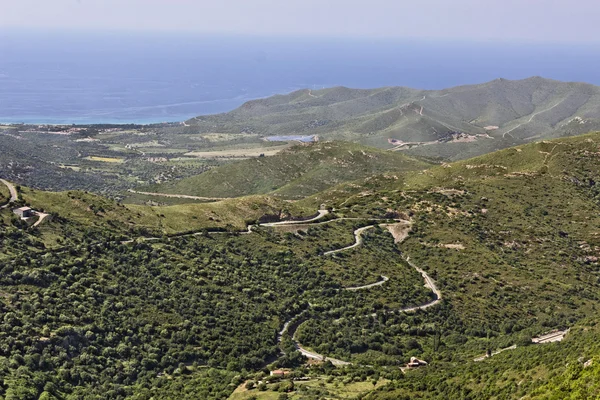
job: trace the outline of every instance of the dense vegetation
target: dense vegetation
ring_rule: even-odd
[[[22,188],[22,201],[55,214],[55,218],[32,230],[6,210],[0,212],[0,305],[3,315],[0,332],[0,395],[7,399],[65,398],[74,399],[226,398],[238,387],[234,398],[340,398],[351,392],[368,399],[530,398],[583,398],[597,396],[598,329],[595,316],[599,303],[600,261],[600,189],[600,133],[533,144],[427,170],[377,176],[339,185],[291,205],[259,197],[213,203],[164,207],[124,206],[107,199],[80,192],[48,193]],[[246,223],[292,215],[310,215],[322,202],[332,210],[328,220],[294,226],[258,227],[241,235]],[[382,226],[365,231],[362,245],[331,256],[323,253],[353,244],[355,228],[391,222],[395,219],[411,219],[411,233],[399,245]],[[432,308],[406,313],[397,309],[431,302],[433,295],[423,284],[423,277],[403,259],[407,256],[436,280],[444,299]],[[294,337],[306,348],[353,364],[336,368],[328,362],[307,368],[293,341]],[[532,346],[531,338],[549,330],[571,328],[563,343]],[[311,378],[304,386],[287,378],[266,378],[272,368],[293,368],[293,376]],[[429,362],[429,366],[403,374],[399,368],[414,356]],[[518,346],[480,362],[472,359],[512,345]],[[383,275],[389,279],[383,285],[352,291],[345,289],[381,281]],[[278,333],[290,319],[292,323],[279,344]]]
[[[189,393],[197,398],[223,398],[223,391],[230,390],[231,374],[211,372],[204,376],[201,367],[222,368],[242,374],[260,369],[278,357],[277,332],[286,320],[313,305],[312,313],[338,308],[340,315],[372,312],[378,308],[382,299],[377,295],[356,296],[340,289],[340,284],[325,272],[333,263],[306,246],[291,247],[285,244],[294,238],[263,229],[255,234],[242,236],[222,234],[175,238],[152,242],[122,243],[119,235],[89,223],[83,232],[77,222],[55,220],[39,233],[25,231],[12,217],[1,229],[10,257],[0,258],[0,284],[3,289],[3,324],[0,337],[4,382],[0,389],[6,398],[35,399],[40,395],[70,398],[121,398],[131,396],[141,399],[160,394]],[[418,288],[419,277],[406,268],[402,278],[387,295],[397,301],[411,303],[426,295],[426,291]],[[68,227],[69,245],[44,250],[44,234],[55,234],[51,224]],[[388,246],[363,260],[357,259],[354,265],[359,267],[370,258],[393,265],[386,252],[395,252],[389,237],[381,232],[372,239]],[[321,227],[305,234],[305,240],[314,234],[326,242],[329,229]],[[289,356],[284,364],[294,363],[298,356]],[[203,391],[195,385],[211,387]],[[218,386],[225,378],[227,385]],[[167,381],[174,376],[177,382]]]

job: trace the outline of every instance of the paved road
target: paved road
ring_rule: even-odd
[[[435,293],[436,299],[428,303],[419,306],[403,308],[395,311],[398,312],[410,312],[431,307],[439,303],[442,299],[442,295],[435,283],[426,272],[412,263],[407,256],[406,261],[422,275],[425,282],[425,286]],[[329,361],[333,364],[341,366],[350,364],[352,363],[325,356],[305,348],[295,339],[295,332],[292,332],[292,339],[297,350],[307,358]],[[375,224],[357,229],[354,233],[356,242],[352,245],[325,253],[325,255],[333,254],[351,249],[359,246],[363,244],[362,234],[367,230],[375,227]],[[284,221],[272,223],[260,224],[260,226],[271,226],[286,225],[305,224],[319,220],[330,213],[326,210],[319,210],[317,216],[308,220],[298,221]],[[345,288],[354,291],[368,289],[377,286],[382,285],[390,279],[382,275],[382,281],[357,287]],[[284,324],[282,329],[278,334],[278,343],[281,343],[283,334],[287,331],[292,321],[291,319]],[[325,221],[328,223],[333,221],[354,219],[356,218],[341,218]],[[248,230],[238,233],[252,233],[252,225],[249,225]],[[159,240],[159,238],[142,238],[145,240]],[[123,241],[122,244],[131,243],[135,240]],[[185,236],[199,235],[202,233],[193,233]],[[391,224],[380,224],[381,227],[385,227]],[[220,232],[212,232],[216,234]]]
[[[349,250],[357,247],[362,245],[363,241],[362,234],[366,231],[375,227],[375,225],[372,225],[360,228],[359,228],[354,231],[355,243],[349,246],[340,249],[329,251],[324,253],[324,255],[330,255]],[[387,227],[395,224],[380,224],[379,226],[383,228]],[[335,221],[345,219],[356,219],[354,218],[341,218],[335,219],[330,221]]]
[[[423,270],[410,261],[410,257],[407,256],[405,259],[409,265],[419,272],[422,276],[425,282],[425,286],[429,289],[436,295],[436,299],[430,302],[417,307],[402,309],[399,311],[410,311],[423,310],[433,306],[441,302],[442,298],[442,293],[437,287],[434,280]]]
[[[306,357],[309,358],[318,360],[329,361],[334,365],[339,366],[350,365],[353,363],[345,361],[329,357],[324,356],[315,352],[312,352],[304,348],[294,339],[294,343],[297,350]]]
[[[10,204],[15,202],[18,201],[18,193],[16,189],[13,184],[3,179],[0,179],[0,182],[4,184],[9,189],[10,195],[11,196],[9,202],[5,205],[1,207],[2,209],[7,208]]]
[[[268,227],[281,225],[285,225],[304,224],[319,220],[320,219],[329,214],[329,210],[318,210],[318,216],[307,220],[289,221],[282,221],[274,223],[270,223],[260,224],[257,226],[263,226]],[[252,228],[257,225],[248,225],[247,230],[243,231],[236,232],[222,231],[208,232],[209,235],[220,234],[249,234],[253,233]],[[161,238],[155,237],[138,237],[127,240],[121,242],[121,244],[129,244],[133,243],[138,240],[145,241],[156,241],[161,240]],[[206,233],[202,231],[200,232],[193,232],[188,234],[178,235],[176,236],[179,237],[200,236]]]

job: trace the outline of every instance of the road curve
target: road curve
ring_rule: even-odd
[[[362,236],[364,232],[375,227],[377,225],[372,225],[359,228],[354,231],[355,243],[349,246],[343,248],[325,252],[323,255],[330,255],[349,250],[357,247],[363,245],[363,240]],[[379,224],[380,227],[384,228],[393,224]],[[341,220],[342,218],[339,219],[335,219],[331,221]]]
[[[324,217],[329,214],[329,211],[325,209],[320,209],[317,216],[313,218],[306,220],[297,220],[283,221],[268,223],[259,224],[259,226],[267,227],[271,227],[283,225],[293,225],[310,223],[318,220]]]
[[[318,214],[316,217],[306,220],[284,221],[254,225],[248,225],[247,230],[243,231],[234,232],[226,231],[204,232],[205,231],[198,232],[194,232],[185,234],[177,235],[179,237],[200,236],[206,233],[210,235],[219,234],[238,234],[242,235],[249,234],[253,233],[252,228],[256,226],[269,227],[283,225],[306,224],[320,219],[329,214],[329,210],[318,210]],[[141,236],[138,237],[122,241],[121,240],[121,244],[131,244],[138,240],[145,241],[143,242],[161,240],[161,238],[153,237],[145,237]]]
[[[367,289],[385,284],[389,279],[388,277],[381,275],[382,280],[374,283],[356,287],[349,287],[343,288],[346,290],[351,291],[355,291]]]
[[[37,214],[39,217],[38,221],[35,222],[32,226],[32,227],[36,227],[40,225],[48,216],[49,218],[49,214],[45,213],[38,212]]]
[[[1,207],[0,208],[4,209],[9,207],[8,206],[12,203],[18,201],[18,193],[14,185],[11,183],[3,179],[0,179],[0,182],[4,184],[9,189],[10,195],[11,196],[7,204],[6,204]]]
[[[357,247],[363,244],[363,240],[362,235],[365,231],[375,227],[375,225],[372,225],[360,228],[359,228],[354,231],[355,241],[355,243],[349,246],[339,249],[325,252],[324,255],[330,255],[349,250]]]

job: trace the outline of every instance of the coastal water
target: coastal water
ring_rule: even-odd
[[[599,49],[587,46],[465,42],[455,43],[403,40],[309,39],[287,38],[185,36],[170,34],[114,34],[0,31],[0,122],[55,123],[146,123],[183,120],[198,115],[229,111],[247,100],[305,88],[316,89],[340,85],[358,88],[368,88],[397,85],[428,89],[439,89],[456,85],[485,82],[497,78],[518,79],[536,75],[562,80],[600,84]]]

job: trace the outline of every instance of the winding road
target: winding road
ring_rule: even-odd
[[[14,203],[14,202],[18,201],[18,193],[14,185],[11,183],[3,179],[0,179],[0,182],[4,184],[9,189],[10,195],[11,196],[7,204],[6,204],[1,207],[0,208],[3,209],[8,208],[10,204]]]
[[[362,245],[363,241],[362,234],[366,231],[375,227],[375,225],[372,225],[360,228],[359,228],[354,231],[355,241],[355,243],[349,246],[339,249],[325,252],[324,255],[330,255],[346,251],[357,247]]]
[[[316,352],[304,348],[295,337],[297,326],[290,332],[289,328],[293,321],[301,317],[306,311],[305,309],[303,312],[286,321],[277,336],[277,342],[281,344],[283,336],[287,332],[291,334],[294,345],[299,352],[308,358],[325,361],[329,361],[334,365],[341,366],[353,364],[349,362],[325,356]],[[423,270],[410,261],[410,257],[405,258],[407,263],[421,274],[425,282],[424,286],[430,289],[436,296],[435,300],[418,306],[409,307],[387,311],[390,312],[413,312],[419,310],[424,310],[438,304],[442,299],[442,293],[437,287],[433,279]],[[359,228],[354,231],[355,243],[349,246],[327,252],[323,255],[330,255],[355,248],[363,244],[363,238],[362,236],[364,232],[377,226],[383,227],[387,227],[395,224],[381,224],[377,225],[371,225]],[[321,208],[316,216],[307,220],[287,221],[259,224],[258,226],[270,227],[286,225],[295,225],[308,224],[319,220],[328,215],[329,211]],[[365,290],[382,285],[389,281],[388,277],[381,275],[382,280],[377,282],[360,286],[343,288],[346,290],[351,291]],[[321,223],[329,223],[334,221],[347,220],[368,220],[368,218],[335,218]],[[237,233],[244,234],[252,233],[252,227],[257,225],[249,225],[248,230]],[[200,235],[203,233],[190,233],[192,234],[180,236],[193,236]],[[123,244],[132,243],[136,239],[132,239],[127,241],[122,242]],[[145,240],[159,240],[159,238],[142,238]],[[225,233],[231,232],[210,232],[210,234]],[[372,314],[373,317],[378,314]]]
[[[404,258],[408,264],[421,274],[424,280],[424,286],[431,290],[435,295],[435,299],[427,303],[417,306],[403,308],[389,311],[390,312],[413,312],[419,310],[424,310],[434,306],[441,302],[442,298],[442,293],[437,287],[434,280],[421,268],[415,265],[408,256]],[[291,331],[292,339],[297,350],[303,355],[308,358],[326,361],[330,361],[333,365],[343,366],[353,364],[349,362],[325,356],[316,352],[304,348],[296,338],[297,325],[292,333]],[[355,240],[354,244],[343,248],[326,252],[324,255],[330,255],[355,248],[363,244],[362,234],[369,229],[373,228],[377,225],[371,225],[365,227],[359,228],[354,231]],[[390,280],[385,276],[381,276],[382,280],[378,282],[361,286],[344,288],[345,290],[354,291],[369,289],[377,286],[381,286]],[[280,343],[284,333],[285,334],[294,318],[300,317],[296,316],[285,323],[283,329],[279,332],[278,341]],[[380,224],[381,227],[386,227],[391,224]],[[377,316],[376,312],[370,316]]]

